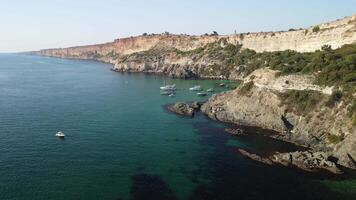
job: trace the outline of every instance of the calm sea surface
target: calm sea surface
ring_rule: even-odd
[[[198,97],[187,89],[197,83],[207,89],[215,86],[216,81],[200,81],[171,79],[160,76],[140,74],[121,74],[109,70],[111,66],[96,62],[11,54],[0,54],[0,200],[49,199],[53,200],[74,199],[97,200],[134,199],[219,199],[223,200],[236,199],[356,199],[356,179],[346,179],[322,178],[291,169],[266,166],[247,159],[239,155],[236,150],[239,147],[254,151],[269,151],[275,149],[289,148],[284,144],[267,138],[257,136],[245,137],[233,137],[223,131],[226,125],[214,122],[199,114],[194,118],[180,117],[165,111],[164,105],[178,101],[204,100],[209,97]],[[165,83],[175,83],[179,89],[175,97],[162,96],[158,88]],[[63,131],[67,136],[63,141],[53,136],[57,131]],[[258,131],[252,128],[250,132]]]

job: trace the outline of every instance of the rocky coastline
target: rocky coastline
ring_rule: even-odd
[[[34,53],[40,55],[67,58],[88,59],[111,63],[113,71],[123,72],[158,73],[175,78],[220,79],[238,80],[242,82],[240,88],[214,95],[205,104],[177,103],[166,108],[176,114],[193,117],[196,111],[200,110],[208,117],[218,121],[247,126],[254,126],[276,131],[280,133],[271,137],[310,148],[311,152],[291,152],[287,154],[277,154],[272,158],[259,158],[257,154],[248,156],[264,162],[278,163],[282,165],[292,165],[304,169],[326,168],[330,171],[337,171],[330,162],[356,170],[356,129],[350,115],[350,109],[354,109],[350,103],[356,96],[352,91],[346,95],[349,101],[340,100],[336,91],[343,90],[338,84],[314,84],[321,69],[307,74],[289,72],[307,63],[296,63],[303,55],[308,62],[314,61],[307,54],[296,54],[300,52],[329,53],[334,49],[346,44],[356,43],[356,15],[343,19],[299,30],[279,32],[237,34],[226,36],[213,35],[205,36],[171,35],[162,34],[118,39],[111,43],[67,48],[42,50]],[[283,52],[286,57],[294,54],[298,59],[285,61],[283,57],[276,62],[275,58]],[[228,130],[231,134],[244,135],[243,131]],[[352,83],[352,77],[346,80],[348,86]],[[280,68],[276,69],[270,68],[273,64]],[[313,27],[319,27],[318,31],[313,31]],[[264,52],[277,52],[272,55]],[[335,158],[331,162],[327,158]],[[287,161],[291,156],[293,161]],[[321,54],[320,59],[326,56]],[[347,46],[344,51],[349,51]],[[351,62],[349,58],[345,61]]]

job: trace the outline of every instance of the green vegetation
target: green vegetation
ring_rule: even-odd
[[[241,50],[241,45],[232,45],[221,39],[220,41],[208,44],[206,46],[190,51],[184,52],[176,50],[178,55],[187,56],[191,56],[197,59],[204,57],[214,60],[220,61],[219,65],[221,65],[220,69],[224,69],[224,75],[229,75],[233,70],[237,70],[246,76],[256,69],[264,67],[268,67],[272,69],[280,71],[279,75],[296,74],[294,73],[312,74],[316,75],[315,83],[324,86],[341,86],[343,91],[356,92],[356,44],[351,44],[345,45],[340,48],[334,50],[329,46],[323,46],[322,49],[314,52],[302,53],[290,50],[273,52],[256,53],[255,51],[248,49]],[[219,73],[219,71],[214,73]]]
[[[246,94],[253,88],[254,84],[254,82],[252,81],[245,83],[240,87],[239,92],[241,95],[245,95]]]
[[[233,58],[229,58],[231,64],[236,66],[243,65],[249,66],[244,69],[245,76],[258,68],[265,67],[280,71],[280,75],[284,75],[297,73],[310,74],[316,74],[316,79],[315,83],[319,85],[325,85],[330,86],[335,85],[344,87],[345,90],[352,91],[356,91],[355,85],[356,81],[356,44],[349,44],[337,49],[333,50],[328,46],[322,46],[323,50],[310,53],[301,53],[289,50],[284,51],[256,53],[255,51],[247,49],[239,51]]]
[[[345,138],[344,134],[338,135],[336,135],[328,133],[327,136],[328,141],[333,144],[336,144],[344,140],[344,136]]]
[[[312,31],[315,32],[315,33],[320,31],[320,27],[318,26],[314,26],[316,27],[313,27]]]
[[[298,114],[303,115],[301,114],[306,114],[310,112],[316,108],[316,107],[320,102],[324,95],[318,92],[309,90],[291,90],[287,92],[279,94],[283,104],[287,105],[288,109],[295,111]]]

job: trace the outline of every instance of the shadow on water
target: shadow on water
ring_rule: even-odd
[[[177,199],[174,194],[173,192],[160,176],[156,175],[144,174],[137,174],[132,177],[133,185],[132,183],[131,190],[131,199],[134,200],[146,200],[150,199],[155,200],[175,200]]]
[[[275,151],[275,148],[281,148],[285,150],[299,148],[294,145],[269,138],[260,138],[256,136],[241,139],[223,132],[225,128],[213,126],[210,120],[196,123],[194,125],[201,137],[201,143],[214,147],[212,152],[208,154],[203,154],[202,158],[198,158],[200,173],[205,171],[205,175],[210,179],[209,183],[202,183],[194,190],[190,198],[192,200],[208,200],[251,199],[308,199],[312,200],[319,199],[353,199],[344,195],[332,191],[316,181],[330,178],[335,179],[335,176],[325,176],[325,174],[314,174],[294,169],[275,166],[269,166],[247,159],[236,152],[237,147],[226,145],[229,140],[240,140],[241,144],[247,144],[252,149],[257,149],[257,151],[263,151],[268,150]]]

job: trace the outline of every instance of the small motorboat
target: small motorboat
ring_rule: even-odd
[[[167,96],[171,97],[174,97],[175,95],[176,94],[172,93]]]
[[[225,87],[225,83],[220,83],[219,86],[221,87]]]
[[[193,87],[189,88],[189,90],[194,91],[201,91],[202,90],[200,85],[196,85]]]
[[[60,138],[64,138],[65,136],[66,135],[62,132],[60,131],[58,132],[54,135]]]
[[[200,96],[206,96],[208,94],[203,92],[198,92],[197,95]]]
[[[175,93],[171,91],[163,91],[159,94],[163,95],[172,96],[176,95],[175,94]]]
[[[176,85],[174,84],[172,85],[168,85],[162,86],[161,85],[160,90],[167,91],[172,91],[176,90]]]
[[[210,88],[206,91],[209,92],[214,92],[214,89],[212,88]]]

